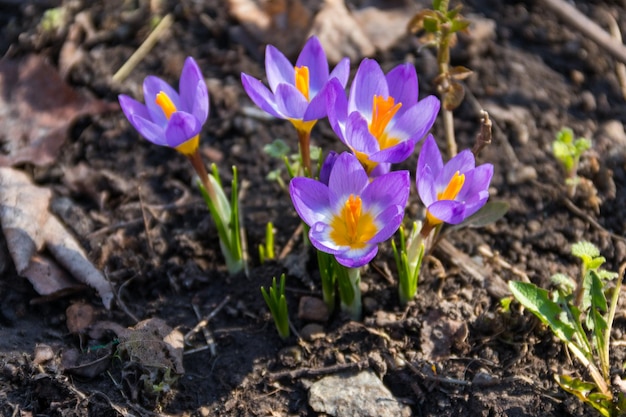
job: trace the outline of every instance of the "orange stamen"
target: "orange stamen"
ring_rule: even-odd
[[[165,92],[162,91],[157,94],[155,101],[157,105],[161,108],[165,115],[168,120],[169,120],[172,114],[177,111],[176,107],[170,98]]]
[[[372,120],[369,126],[370,133],[378,139],[381,149],[385,149],[398,143],[398,140],[393,138],[389,138],[385,132],[387,125],[401,107],[402,103],[396,103],[393,97],[384,98],[380,96],[375,95],[373,99],[372,116]]]
[[[332,229],[330,236],[333,241],[338,245],[345,246],[349,246],[354,249],[362,249],[370,239],[376,234],[377,230],[373,216],[368,212],[362,213],[362,199],[358,196],[350,195],[339,215],[333,217],[330,225]]]
[[[308,101],[310,101],[309,92],[310,81],[309,74],[309,69],[305,65],[300,67],[295,67],[295,85],[298,91],[300,91],[306,99]]]
[[[438,200],[454,200],[459,193],[464,184],[465,179],[465,175],[458,172],[460,171],[455,171],[457,172],[453,175],[445,189],[437,195]]]

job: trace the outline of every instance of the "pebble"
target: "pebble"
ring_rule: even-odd
[[[355,416],[366,417],[378,417],[382,416],[407,417],[411,415],[411,409],[397,400],[372,371],[368,370],[355,374],[338,374],[325,377],[311,385],[309,389],[309,404],[314,411],[336,417],[351,417]]]
[[[597,105],[595,97],[590,91],[587,90],[582,92],[580,97],[581,101],[581,106],[584,111],[591,112],[595,111],[597,109]]]
[[[304,326],[300,332],[301,337],[306,341],[311,342],[315,340],[323,338],[325,334],[323,326],[318,324],[312,323]]]
[[[516,169],[510,170],[507,175],[507,182],[511,185],[516,185],[531,181],[536,179],[538,175],[536,169],[531,166],[523,166]]]
[[[304,321],[325,322],[329,319],[330,312],[324,301],[318,298],[309,296],[304,296],[300,298],[298,310],[298,318]]]
[[[282,365],[290,367],[294,367],[298,365],[302,362],[302,349],[298,346],[289,346],[280,350],[278,354],[279,359]]]

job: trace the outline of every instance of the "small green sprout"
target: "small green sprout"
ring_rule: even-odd
[[[419,232],[421,229],[421,222],[414,222],[411,232],[408,238],[408,247],[404,228],[402,225],[399,230],[399,247],[397,247],[395,242],[392,238],[391,243],[398,272],[399,278],[399,284],[398,288],[400,303],[404,307],[417,293],[419,274],[425,251],[425,247],[423,239]]]
[[[273,158],[282,160],[286,169],[290,179],[299,175],[303,169],[301,157],[300,153],[292,153],[290,147],[281,139],[276,139],[270,144],[268,144],[263,147],[263,151],[268,155]],[[283,190],[286,190],[286,186],[284,181],[281,176],[282,170],[280,168],[270,172],[267,176],[267,179],[276,181]],[[312,161],[320,161],[322,152],[320,147],[311,146],[309,156]]]
[[[583,137],[578,138],[574,141],[574,134],[572,129],[568,128],[562,128],[557,134],[552,146],[553,155],[560,163],[566,175],[566,185],[568,188],[568,193],[572,198],[575,193],[576,188],[580,180],[577,174],[580,159],[582,155],[586,150],[590,149],[592,144],[590,140]]]
[[[572,245],[572,254],[582,260],[581,278],[577,281],[564,274],[552,275],[552,281],[557,290],[551,293],[531,283],[510,281],[509,286],[516,300],[540,319],[564,343],[575,358],[584,366],[593,381],[587,381],[566,375],[555,375],[556,382],[565,390],[595,408],[602,416],[611,417],[622,415],[626,412],[626,398],[622,392],[612,390],[609,359],[610,337],[626,263],[621,267],[619,274],[599,268],[605,261],[595,246],[588,242],[580,242]],[[613,288],[609,288],[608,281],[618,277]],[[606,302],[609,296],[610,303]]]
[[[280,278],[280,286],[277,285],[276,277],[273,276],[272,285],[269,289],[269,293],[264,287],[261,287],[261,291],[264,299],[269,308],[274,321],[275,325],[280,337],[284,340],[288,338],[290,334],[289,321],[286,297],[285,296],[285,274],[283,273]]]
[[[233,275],[243,271],[247,274],[247,267],[244,258],[240,227],[239,210],[238,183],[237,169],[233,165],[233,178],[231,182],[231,197],[229,201],[223,191],[221,180],[216,165],[213,163],[211,167],[212,173],[208,175],[209,180],[213,186],[216,196],[216,203],[214,203],[200,180],[197,181],[202,195],[216,224],[222,253],[225,259],[229,273]]]
[[[428,46],[436,47],[439,74],[434,81],[441,97],[444,126],[450,156],[454,156],[457,152],[457,146],[455,141],[452,111],[460,105],[465,95],[464,87],[460,82],[471,75],[473,71],[461,66],[450,68],[450,49],[457,43],[457,32],[466,32],[470,24],[460,13],[462,6],[459,5],[449,11],[449,0],[433,0],[433,10],[422,10],[413,17],[409,23],[408,28],[412,33],[426,33],[420,39]]]
[[[274,243],[274,230],[272,222],[268,222],[266,226],[266,235],[265,244],[259,244],[259,258],[262,265],[265,261],[270,260],[275,260]]]

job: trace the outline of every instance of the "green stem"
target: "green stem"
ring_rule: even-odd
[[[620,266],[617,280],[611,299],[611,303],[609,309],[607,321],[607,327],[605,335],[604,347],[605,349],[604,356],[608,361],[610,344],[611,332],[616,310],[623,279],[624,273],[626,269],[626,262]],[[601,363],[605,378],[608,382],[610,379],[609,370],[610,368],[609,363],[603,363]]]
[[[352,320],[359,321],[362,315],[362,307],[360,285],[360,268],[348,268],[340,266],[343,270],[338,271],[337,278],[339,281],[339,289],[341,301],[341,307],[343,311],[349,314]],[[337,263],[336,265],[341,265]]]

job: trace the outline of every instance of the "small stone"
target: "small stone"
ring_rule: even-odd
[[[330,314],[329,310],[324,301],[318,298],[314,297],[307,296],[303,296],[300,300],[299,304],[298,313],[298,318],[304,321],[322,322],[326,322],[328,319]]]
[[[585,80],[585,78],[584,74],[580,71],[576,70],[572,70],[570,74],[571,79],[574,84],[579,86],[583,84]]]
[[[362,300],[362,304],[364,312],[370,314],[378,310],[379,305],[378,304],[377,300],[371,297],[364,297]]]
[[[302,349],[298,346],[291,346],[283,348],[279,351],[278,356],[281,363],[285,366],[294,367],[300,364],[302,360]]]
[[[518,185],[526,182],[531,181],[536,179],[538,175],[536,169],[531,166],[522,166],[515,169],[510,170],[507,175],[507,182],[511,185]]]
[[[325,334],[323,326],[318,324],[312,323],[303,327],[300,333],[301,337],[306,341],[311,342],[315,340],[323,338]]]
[[[595,111],[597,109],[597,105],[595,97],[590,91],[583,91],[581,94],[580,98],[581,102],[581,106],[584,111],[591,112]]]
[[[54,358],[54,352],[50,346],[45,344],[40,344],[35,347],[33,363],[36,365],[39,365],[47,362]]]
[[[338,417],[358,416],[363,417],[395,416],[402,417],[412,415],[409,407],[404,405],[397,400],[374,373],[368,370],[355,374],[342,374],[327,376],[311,385],[309,392],[309,404],[316,412]]]

